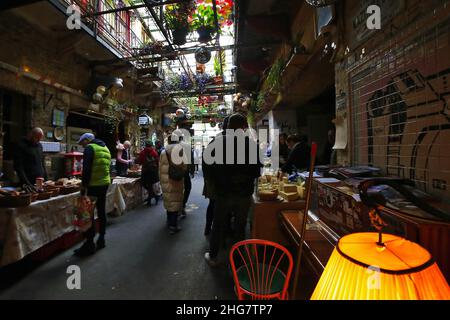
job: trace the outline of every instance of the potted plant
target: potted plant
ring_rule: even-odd
[[[233,9],[233,0],[216,0],[216,6],[218,26],[218,31],[215,22],[214,11],[212,1],[197,0],[197,8],[195,12],[191,17],[191,23],[192,29],[196,31],[199,35],[198,41],[202,43],[206,43],[211,41],[216,36],[217,32],[221,33],[221,29],[226,26],[231,26],[232,22],[231,18]]]
[[[225,56],[224,51],[219,52],[221,53],[218,52],[215,57],[214,60],[214,68],[215,72],[214,83],[218,85],[223,84],[223,72],[225,61]]]
[[[215,35],[217,30],[216,30],[213,7],[208,5],[205,3],[197,6],[197,9],[192,18],[191,26],[197,32],[199,36],[198,41],[202,43],[206,43],[211,41]]]
[[[165,6],[165,11],[164,15],[166,23],[166,27],[171,30],[173,40],[173,44],[178,45],[184,45],[186,42],[186,38],[190,31],[189,19],[190,15],[194,12],[195,6],[193,0],[188,2],[184,2],[168,5]]]

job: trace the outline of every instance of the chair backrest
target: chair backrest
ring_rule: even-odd
[[[239,300],[243,300],[247,297],[254,300],[275,299],[279,299],[283,300],[287,299],[288,289],[289,283],[293,268],[293,259],[291,253],[284,247],[271,241],[255,239],[249,239],[234,244],[229,255],[231,267],[237,295]]]

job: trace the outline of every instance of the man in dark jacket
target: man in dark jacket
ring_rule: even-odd
[[[43,130],[40,128],[35,128],[30,131],[28,135],[21,140],[17,146],[14,155],[14,168],[22,185],[33,186],[37,178],[41,177],[47,180],[47,175],[45,167],[42,146],[40,142],[44,136]]]
[[[79,249],[75,250],[75,255],[80,256],[85,256],[93,254],[97,250],[105,247],[106,212],[105,208],[106,204],[106,196],[108,188],[111,183],[110,172],[111,155],[109,150],[103,141],[96,139],[94,135],[90,133],[85,133],[80,138],[78,143],[84,147],[83,160],[82,187],[81,194],[96,198],[97,215],[99,220],[99,237],[96,246],[94,244],[94,239],[96,231],[94,217],[92,221],[92,226],[86,233],[86,242]]]
[[[282,171],[290,174],[294,170],[303,170],[308,168],[310,163],[310,154],[311,150],[307,143],[307,137],[300,137],[296,135],[292,135],[288,137],[287,142],[291,150],[288,157],[286,164],[282,167]]]
[[[230,133],[236,130],[247,128],[247,121],[245,117],[239,114],[235,114],[230,117],[228,125],[228,129],[225,135],[216,137],[215,143],[207,147],[223,148],[223,158],[212,165],[208,174],[212,180],[215,187],[216,194],[213,225],[210,242],[210,251],[205,254],[205,258],[210,266],[217,266],[217,257],[227,228],[229,224],[229,213],[233,212],[235,216],[235,230],[237,241],[244,239],[248,215],[255,186],[255,179],[259,177],[262,165],[260,164],[257,144],[250,138],[246,136],[243,140],[243,144],[238,142],[238,138]],[[234,159],[230,156],[228,146],[234,147]],[[256,157],[251,158],[250,153],[253,153]]]

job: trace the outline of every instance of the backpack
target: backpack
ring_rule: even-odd
[[[143,171],[147,171],[152,169],[156,169],[157,167],[157,160],[149,154],[148,153],[145,155],[145,159],[143,165],[142,163],[142,167]]]
[[[185,175],[185,171],[182,167],[178,165],[174,165],[171,160],[170,152],[167,149],[166,152],[165,152],[168,159],[169,164],[169,168],[168,173],[170,179],[176,181],[182,181]]]

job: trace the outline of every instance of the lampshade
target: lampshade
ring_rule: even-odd
[[[397,236],[387,234],[383,235],[383,245],[378,244],[378,233],[356,233],[341,238],[333,252],[311,298],[313,300],[450,300],[450,289],[444,277],[439,268],[432,258],[429,252],[417,244]]]

